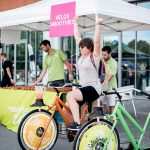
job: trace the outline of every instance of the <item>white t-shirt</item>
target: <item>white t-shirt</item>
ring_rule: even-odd
[[[101,85],[100,81],[98,77],[98,73],[96,69],[97,67],[98,70],[99,66],[100,58],[96,58],[92,57],[94,58],[94,62],[95,62],[96,68],[95,68],[90,57],[90,55],[86,56],[88,57],[81,56],[78,62],[79,76],[79,81],[80,85],[84,87],[87,86],[91,86],[95,88],[99,95],[101,94]]]

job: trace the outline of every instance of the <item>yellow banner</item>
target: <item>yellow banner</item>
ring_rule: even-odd
[[[35,91],[25,90],[4,89],[0,89],[0,124],[2,124],[6,126],[7,128],[12,130],[13,131],[17,132],[18,128],[18,126],[21,120],[25,115],[27,113],[32,110],[36,108],[37,107],[32,107],[32,108],[29,106],[35,102]],[[54,96],[57,94],[54,92],[45,91],[44,96],[44,103],[50,105],[52,104]],[[42,108],[46,108],[48,107],[44,107]]]

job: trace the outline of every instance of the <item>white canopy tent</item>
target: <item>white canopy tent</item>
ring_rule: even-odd
[[[104,18],[104,25],[102,29],[103,34],[104,33],[108,33],[116,31],[137,30],[146,30],[150,28],[150,10],[130,4],[124,1],[120,0],[76,0],[76,13],[78,16],[82,16],[79,21],[80,25],[84,30],[84,31],[88,31],[93,29],[95,18],[95,12],[99,15]],[[51,6],[54,5],[73,1],[75,0],[42,0],[42,1],[26,6],[12,10],[6,11],[0,13],[0,28],[2,29],[4,28],[18,30],[18,29],[23,30],[27,29],[43,31],[48,31],[49,29],[50,11]]]
[[[120,33],[119,52],[119,60],[118,58],[119,64],[119,70],[118,75],[121,79],[121,37],[121,32],[123,31],[140,30],[146,30],[150,29],[150,10],[145,8],[139,7],[121,0],[76,0],[76,12],[77,16],[82,16],[80,17],[79,18],[79,24],[83,32],[91,31],[94,30],[95,18],[95,13],[104,19],[103,25],[101,31],[102,35],[104,33],[109,33],[118,32]],[[45,31],[49,31],[50,10],[52,5],[60,4],[70,2],[75,0],[42,0],[42,1],[26,6],[17,9],[6,11],[0,13],[0,29],[23,30],[32,30]],[[122,85],[120,81],[119,86]]]

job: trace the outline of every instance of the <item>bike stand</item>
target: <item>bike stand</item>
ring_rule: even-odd
[[[103,112],[103,108],[101,107],[95,107],[94,106],[93,111],[94,112],[90,113],[90,116],[95,117],[100,116],[104,116]]]
[[[77,133],[77,131],[71,131],[67,129],[66,132],[67,137],[69,142],[73,142],[75,137]]]
[[[44,104],[43,99],[36,99],[35,103],[30,105],[30,107],[37,107],[46,106],[48,105]]]

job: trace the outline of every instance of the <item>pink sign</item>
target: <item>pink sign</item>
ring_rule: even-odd
[[[73,18],[75,17],[75,2],[69,2],[71,3],[66,3],[52,6],[51,9],[50,27],[50,32],[49,36],[52,37],[57,37],[68,36],[72,36],[74,35],[73,26],[74,22]]]

